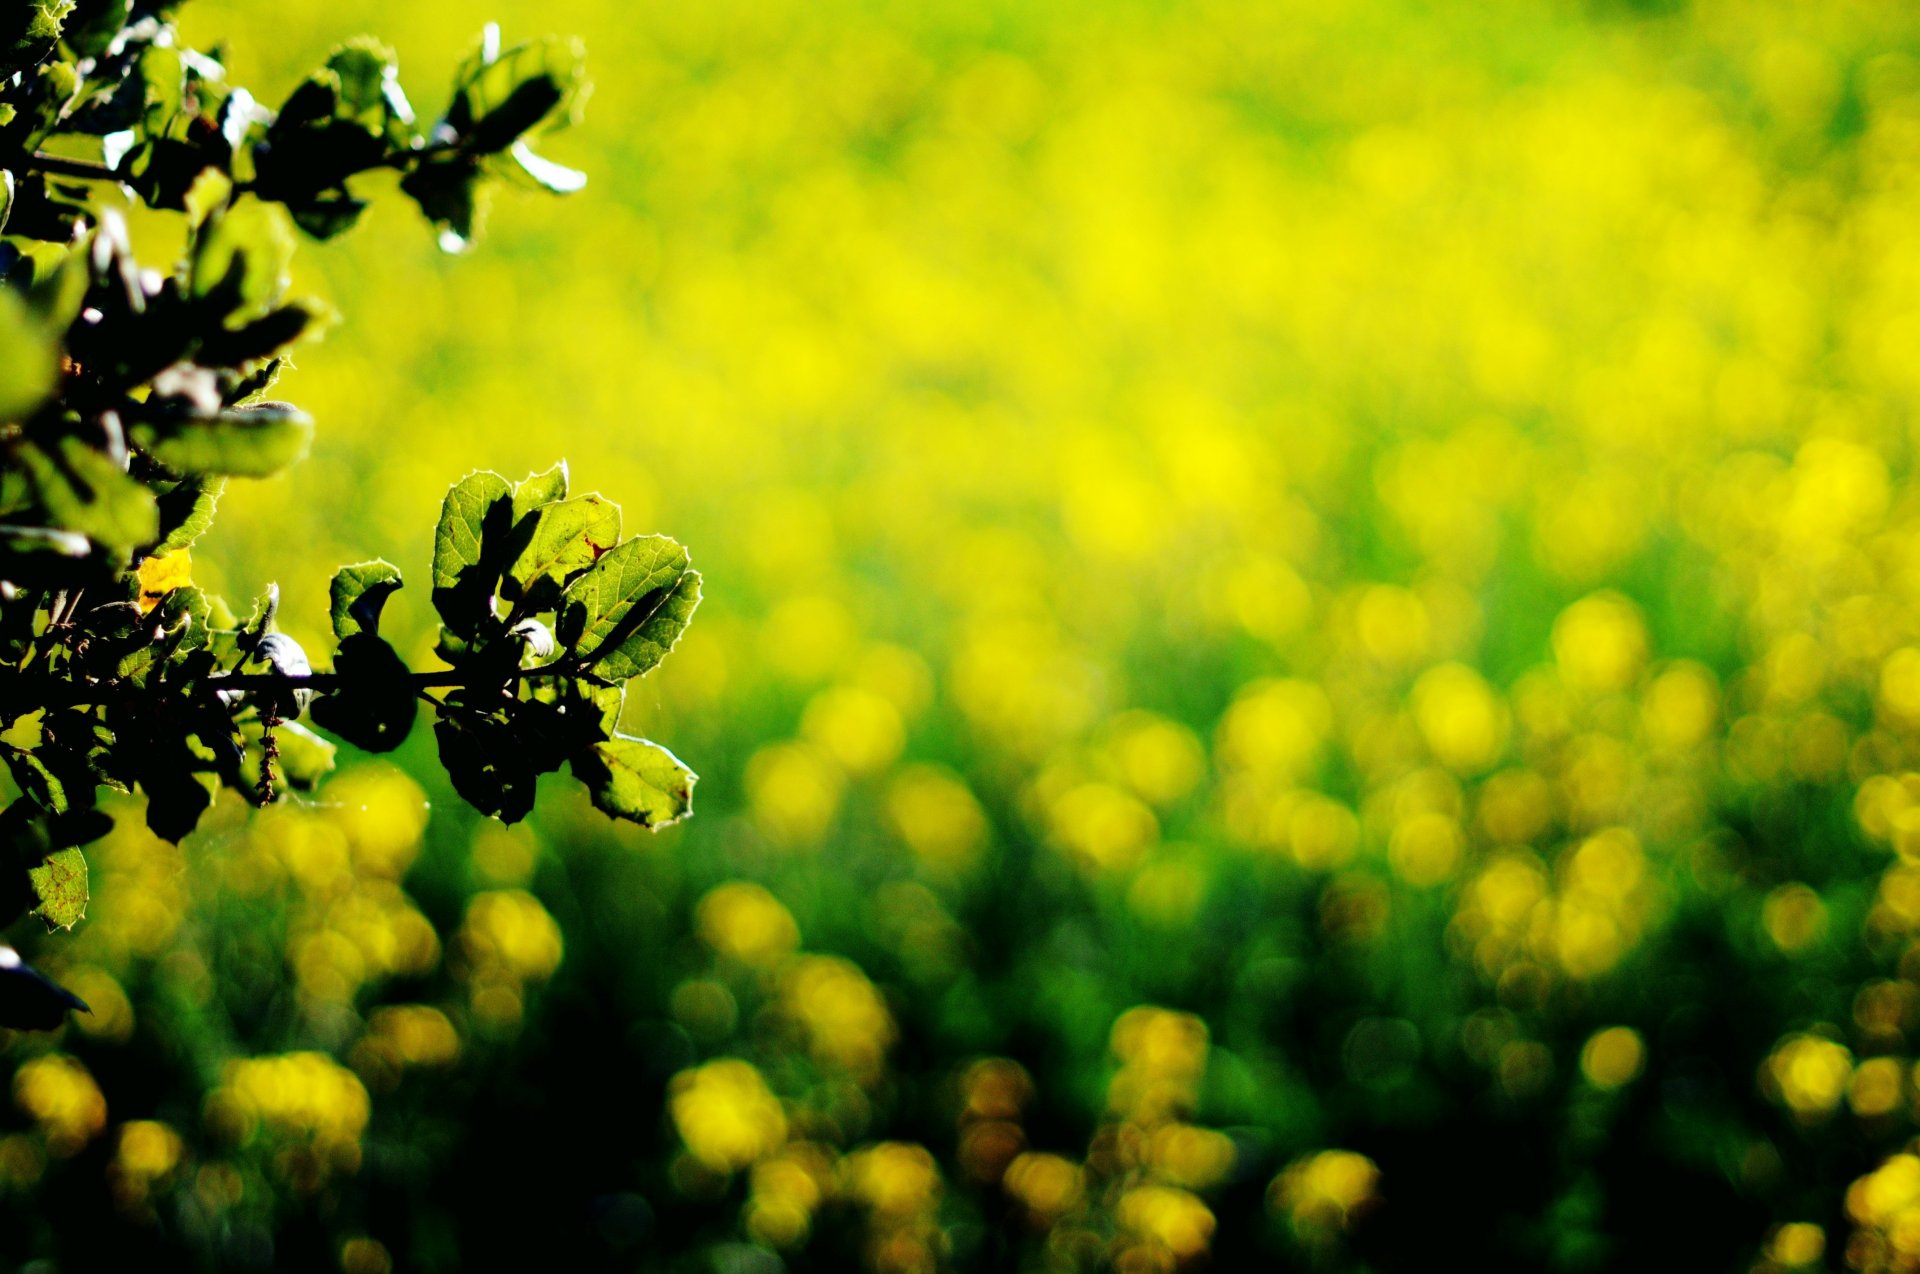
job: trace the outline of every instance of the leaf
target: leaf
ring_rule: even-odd
[[[334,313],[322,303],[309,299],[299,299],[269,310],[263,316],[233,328],[222,327],[205,334],[195,355],[200,363],[210,367],[234,368],[279,354],[299,340],[317,337],[334,320]]]
[[[230,206],[234,188],[232,177],[212,166],[202,170],[189,186],[182,200],[191,227],[198,228],[213,214]]]
[[[600,495],[594,494],[546,504],[528,515],[533,522],[528,542],[507,572],[507,578],[518,587],[513,592],[526,594],[533,600],[530,609],[545,610],[552,602],[542,603],[542,592],[557,600],[560,584],[570,575],[589,566],[618,543],[621,524],[621,509]],[[552,584],[548,590],[538,588],[543,581]]]
[[[141,561],[137,571],[140,590],[139,607],[143,613],[150,612],[161,604],[172,591],[192,583],[192,560],[190,551],[184,550],[150,555]]]
[[[594,672],[603,678],[617,682],[644,675],[666,658],[688,626],[701,600],[702,575],[690,569],[655,600],[635,609],[634,615],[645,614],[637,625],[631,626],[613,647],[590,661]]]
[[[267,478],[303,458],[314,434],[311,417],[287,403],[267,402],[232,407],[211,417],[188,417],[136,423],[130,431],[130,439],[166,468],[186,476],[219,475]]]
[[[27,800],[17,800],[0,810],[0,925],[10,924],[38,903],[29,871],[56,851],[90,843],[112,831],[112,818],[93,808],[58,816]]]
[[[497,31],[486,33],[480,50],[463,64],[456,78],[456,92],[444,123],[471,153],[488,154],[503,150],[530,132],[550,130],[574,122],[590,88],[584,65],[585,49],[578,40],[551,36],[521,44],[495,56]]]
[[[146,485],[130,477],[111,457],[72,437],[59,438],[51,450],[32,444],[24,444],[16,452],[52,522],[62,528],[81,533],[109,547],[130,551],[159,539],[159,511],[154,494]]]
[[[19,293],[10,287],[0,288],[0,422],[17,422],[32,414],[51,394],[57,381],[58,347],[51,333],[36,321]]]
[[[195,829],[200,816],[211,804],[217,784],[213,777],[187,768],[168,765],[163,768],[149,768],[140,774],[139,781],[148,798],[146,819],[149,829],[156,835],[175,844]]]
[[[189,548],[210,528],[220,495],[224,492],[224,477],[201,477],[183,480],[157,499],[162,537],[156,551],[161,553]]]
[[[405,126],[413,122],[412,110],[398,82],[397,60],[393,51],[373,39],[362,37],[350,41],[333,52],[325,66],[338,78],[338,112],[397,145],[410,140]]]
[[[545,473],[531,475],[515,485],[513,491],[513,513],[516,523],[538,507],[567,498],[570,471],[564,458]]]
[[[561,644],[577,657],[590,660],[628,630],[630,618],[635,627],[687,572],[689,559],[685,548],[670,538],[658,535],[632,538],[603,554],[591,567],[567,586],[561,603],[558,634]]]
[[[23,961],[12,947],[0,945],[0,1025],[9,1029],[51,1031],[63,1025],[70,1010],[91,1011],[84,1002]]]
[[[37,804],[56,814],[66,813],[72,808],[64,783],[46,763],[39,752],[8,748],[5,757],[7,766],[20,790]]]
[[[88,867],[84,856],[78,848],[66,848],[49,855],[43,864],[29,869],[29,877],[39,902],[32,913],[40,916],[50,929],[70,929],[85,916],[88,900]]]
[[[444,252],[455,253],[466,251],[478,237],[485,220],[486,192],[477,162],[467,156],[455,155],[418,161],[400,182],[401,189],[416,201],[423,212],[439,231],[439,245]]]
[[[381,611],[387,598],[402,586],[402,577],[397,567],[383,560],[377,560],[343,567],[336,571],[330,587],[331,617],[336,638],[343,640],[363,631],[377,635]]]
[[[370,631],[358,631],[343,639],[336,654],[334,671],[342,682],[335,691],[315,697],[309,712],[315,724],[369,752],[387,752],[399,746],[410,733],[419,712],[408,668],[389,645]]]
[[[212,217],[195,237],[188,276],[188,295],[211,306],[230,328],[261,317],[276,306],[287,290],[295,241],[288,213],[276,204],[247,200]]]
[[[82,248],[66,248],[53,245],[35,245],[34,268],[28,300],[32,313],[46,333],[66,332],[80,313],[91,281],[89,253]]]
[[[591,745],[615,737],[624,701],[624,687],[600,686],[580,678],[547,677],[534,680],[514,710],[514,724],[537,755],[558,759],[574,757]]]
[[[512,492],[507,482],[496,473],[484,471],[471,474],[453,487],[445,498],[435,535],[432,600],[446,627],[461,638],[475,636],[483,620],[494,619],[492,600],[506,541],[513,525]]]
[[[50,53],[60,36],[63,23],[74,7],[74,0],[27,0],[9,6],[10,11],[0,28],[0,40],[4,41],[3,63],[6,74],[38,62]]]
[[[327,240],[344,233],[355,225],[368,206],[368,202],[340,191],[324,191],[306,200],[287,204],[289,213],[300,229],[316,239]]]
[[[537,775],[516,732],[504,723],[490,718],[456,719],[442,716],[434,725],[440,758],[457,793],[481,813],[497,816],[506,823],[518,822],[530,812],[534,801]]]
[[[648,740],[618,735],[611,740],[594,744],[574,757],[571,763],[574,774],[588,786],[595,806],[613,817],[625,819],[656,830],[690,815],[692,788],[698,778],[668,750]]]

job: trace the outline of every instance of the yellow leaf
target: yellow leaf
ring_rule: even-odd
[[[138,577],[141,588],[139,602],[142,612],[151,612],[172,590],[191,584],[191,555],[189,550],[182,549],[174,552],[151,556],[143,560],[138,569]]]

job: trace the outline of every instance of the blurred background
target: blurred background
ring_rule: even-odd
[[[1914,1050],[1920,995],[1920,499],[1909,482],[1920,393],[1920,12],[1883,3],[1256,3],[1237,0],[711,0],[705,4],[193,1],[182,25],[268,103],[355,33],[389,40],[420,114],[434,117],[480,23],[584,37],[597,87],[584,124],[543,149],[592,175],[570,201],[503,193],[477,250],[448,259],[404,199],[379,200],[356,234],[302,250],[296,282],[343,316],[282,387],[320,422],[314,455],[284,479],[234,486],[194,560],[196,583],[243,598],[278,580],[289,632],[327,650],[326,583],[336,564],[382,555],[423,580],[440,496],[473,467],[517,477],[553,463],[691,548],[708,597],[680,650],[629,695],[626,729],[663,740],[702,774],[692,822],[655,836],[610,824],[561,776],[518,827],[477,818],[449,791],[423,729],[392,759],[352,758],[318,795],[258,814],[224,804],[176,851],[131,817],[95,852],[92,914],[72,936],[14,939],[95,1009],[57,1036],[15,1037],[0,1143],[0,1261],[79,1270],[140,1252],[180,1268],[431,1272],[495,1264],[740,1273],[1251,1269],[1920,1268]],[[428,664],[432,613],[416,589],[388,608],[395,642]]]

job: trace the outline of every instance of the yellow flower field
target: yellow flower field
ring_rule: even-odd
[[[626,720],[700,771],[693,821],[656,837],[606,821],[562,781],[513,829],[473,815],[445,785],[424,729],[389,763],[359,756],[314,797],[255,815],[225,804],[176,852],[128,820],[99,851],[90,920],[45,961],[95,1007],[50,1046],[19,1050],[0,1194],[24,1213],[67,1218],[97,1195],[103,1246],[153,1239],[231,1268],[462,1269],[489,1252],[590,1268],[757,1271],[1415,1269],[1442,1253],[1476,1267],[1920,1270],[1920,497],[1910,481],[1920,404],[1920,14],[1875,3],[1322,4],[720,0],[694,5],[194,4],[182,27],[274,103],[337,41],[370,30],[395,46],[408,84],[442,85],[480,23],[582,36],[596,86],[584,122],[549,147],[591,181],[569,200],[503,191],[473,252],[449,259],[403,200],[378,201],[355,235],[302,247],[297,283],[340,314],[284,385],[319,422],[311,457],[278,479],[233,485],[190,563],[194,582],[244,598],[277,579],[286,630],[323,652],[333,567],[380,555],[423,578],[438,501],[471,468],[518,477],[554,463],[693,551],[707,599],[674,657],[629,694]],[[387,632],[417,667],[433,663],[426,590],[393,602]]]

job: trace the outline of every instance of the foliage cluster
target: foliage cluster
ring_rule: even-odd
[[[657,827],[686,814],[694,776],[667,750],[618,733],[625,683],[653,668],[675,644],[700,597],[684,548],[662,535],[622,538],[619,507],[597,494],[571,495],[565,463],[515,484],[483,471],[456,483],[442,506],[431,567],[444,670],[414,674],[378,631],[383,606],[402,576],[384,560],[340,568],[332,583],[333,668],[318,673],[297,641],[274,629],[279,593],[271,586],[244,617],[192,583],[191,556],[229,479],[270,477],[306,453],[313,423],[298,407],[268,397],[295,347],[324,325],[326,307],[288,295],[296,228],[322,240],[352,228],[367,204],[353,184],[374,170],[391,170],[452,251],[473,240],[487,181],[505,177],[564,194],[585,178],[536,154],[533,140],[576,117],[588,87],[577,43],[551,38],[504,49],[491,25],[456,74],[447,111],[429,130],[418,127],[390,51],[367,39],[340,46],[273,111],[230,82],[218,57],[182,45],[168,3],[42,0],[12,7],[0,49],[0,727],[0,752],[21,794],[0,813],[0,906],[9,921],[31,907],[51,926],[71,928],[88,901],[81,847],[111,826],[95,804],[100,786],[144,793],[148,827],[171,842],[192,831],[222,785],[268,803],[283,786],[310,788],[333,766],[335,746],[298,723],[301,716],[370,752],[400,746],[426,697],[438,710],[435,734],[457,790],[485,811],[514,822],[531,809],[534,776],[569,763],[607,813]],[[0,1025],[51,1028],[78,1001],[13,958]],[[121,197],[185,221],[185,251],[166,271],[135,261]]]

